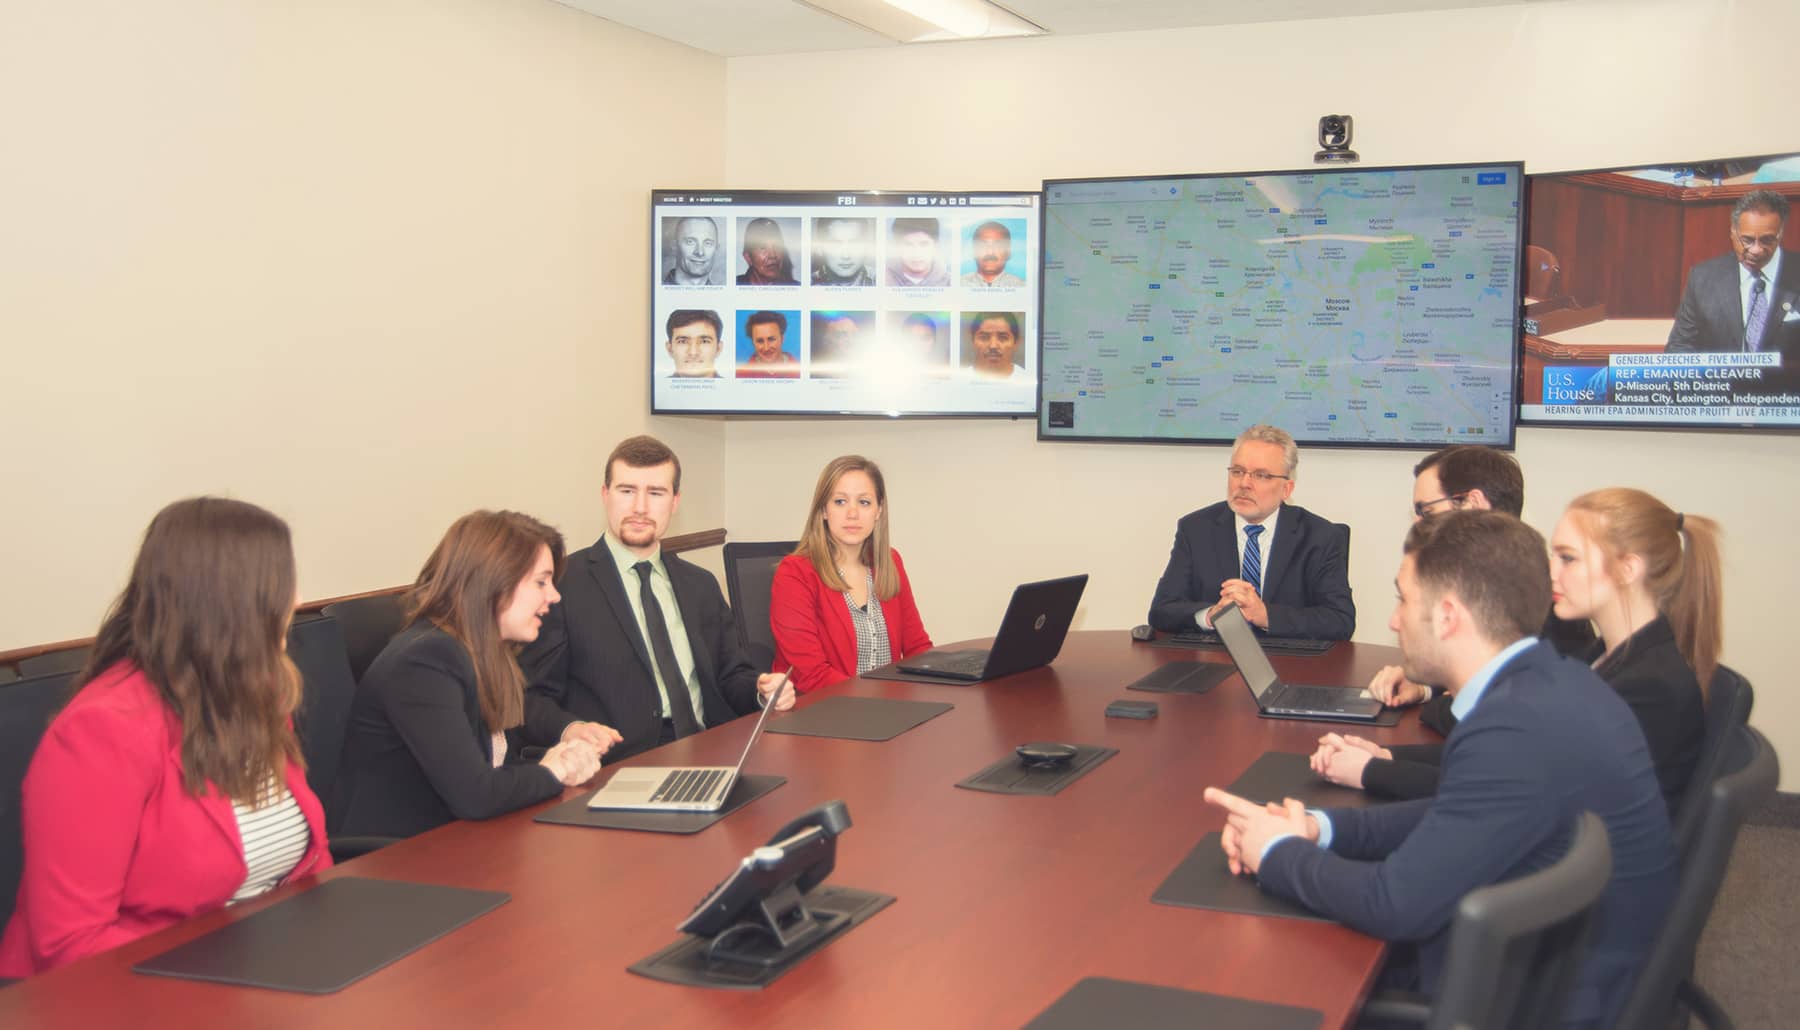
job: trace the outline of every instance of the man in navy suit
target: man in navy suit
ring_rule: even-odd
[[[1789,258],[1780,245],[1790,202],[1773,190],[1757,190],[1744,195],[1733,207],[1730,234],[1732,252],[1704,262],[1692,268],[1666,348],[1670,352],[1734,352],[1757,351],[1781,354],[1783,361],[1783,380],[1793,381],[1794,364],[1800,361],[1800,260]],[[1756,384],[1745,382],[1743,389],[1753,390]]]
[[[1551,600],[1543,537],[1508,514],[1470,510],[1419,520],[1410,531],[1396,581],[1399,597],[1389,626],[1397,633],[1408,679],[1449,685],[1459,719],[1446,744],[1437,796],[1358,810],[1307,811],[1294,799],[1263,808],[1212,787],[1204,795],[1229,813],[1221,842],[1232,871],[1255,873],[1262,889],[1396,944],[1383,985],[1437,992],[1455,908],[1468,891],[1542,870],[1566,854],[1577,814],[1592,810],[1606,822],[1614,864],[1564,1020],[1571,1027],[1608,1026],[1647,955],[1674,894],[1676,865],[1668,818],[1642,731],[1630,708],[1586,665],[1563,658],[1532,636]]]
[[[592,546],[570,554],[558,588],[563,598],[548,611],[536,640],[518,656],[528,680],[525,736],[532,744],[553,744],[567,734],[600,733],[618,743],[604,753],[611,762],[758,710],[780,677],[758,671],[740,649],[732,617],[715,577],[659,547],[679,504],[680,466],[675,454],[659,440],[643,435],[621,442],[609,456],[602,495],[608,518],[608,531]],[[795,693],[787,687],[778,701],[778,710],[792,707]]]
[[[1355,627],[1355,610],[1347,575],[1348,530],[1287,502],[1294,489],[1299,453],[1290,435],[1277,427],[1259,424],[1244,431],[1235,444],[1228,470],[1227,499],[1181,518],[1167,567],[1157,585],[1147,621],[1167,633],[1211,628],[1211,614],[1234,602],[1253,625],[1272,635],[1349,640]]]

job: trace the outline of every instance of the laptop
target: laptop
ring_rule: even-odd
[[[1263,717],[1276,718],[1371,723],[1381,716],[1385,706],[1355,687],[1287,684],[1280,680],[1263,650],[1252,627],[1236,605],[1228,605],[1213,616],[1212,621],[1241,677],[1245,682]]]
[[[1048,665],[1058,656],[1089,576],[1082,575],[1022,584],[1015,589],[991,649],[932,650],[895,664],[901,672],[932,676],[962,682],[981,682]]]
[[[737,780],[743,765],[775,706],[772,699],[763,709],[735,767],[622,767],[589,800],[586,807],[594,809],[687,812],[709,812],[721,809]],[[776,698],[794,669],[790,666],[769,697]]]

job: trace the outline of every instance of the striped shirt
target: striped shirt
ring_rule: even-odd
[[[857,670],[859,674],[889,664],[892,660],[890,644],[879,599],[875,594],[872,571],[868,574],[867,591],[868,603],[861,607],[856,604],[850,590],[846,589],[842,593],[854,626],[857,638]]]
[[[259,807],[235,801],[233,807],[240,833],[247,872],[246,880],[229,901],[234,903],[255,897],[272,889],[294,870],[305,855],[311,843],[311,830],[292,792],[283,784],[271,783],[265,790]]]

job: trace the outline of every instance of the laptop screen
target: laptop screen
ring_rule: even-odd
[[[1240,674],[1259,701],[1278,681],[1278,677],[1257,640],[1253,629],[1237,606],[1229,604],[1212,618],[1213,627],[1219,634]]]
[[[759,736],[771,712],[775,706],[774,701],[780,697],[780,693],[794,669],[791,665],[778,681],[775,690],[771,693],[769,703],[765,704],[735,768],[737,772],[741,772],[742,767]]]

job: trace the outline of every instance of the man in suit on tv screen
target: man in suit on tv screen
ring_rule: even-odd
[[[1729,235],[1732,251],[1692,267],[1667,345],[1667,352],[1764,352],[1781,354],[1784,379],[1793,380],[1800,357],[1800,262],[1781,247],[1790,204],[1785,196],[1763,188],[1746,194],[1733,207]]]

